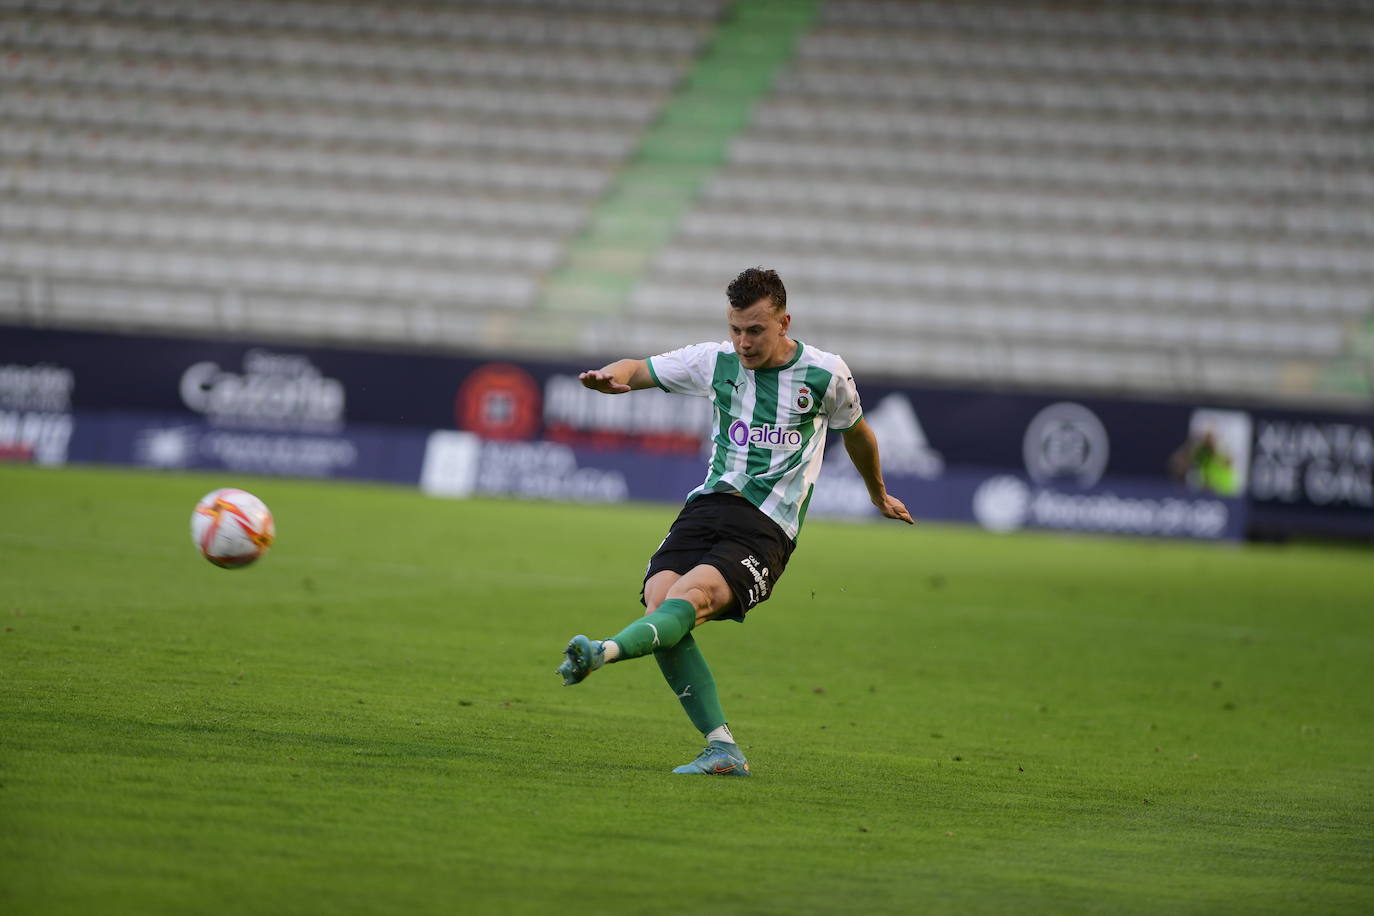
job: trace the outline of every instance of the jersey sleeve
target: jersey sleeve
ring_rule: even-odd
[[[651,377],[658,386],[667,392],[705,397],[710,395],[716,357],[720,345],[713,343],[702,343],[681,348],[650,357],[646,361]]]
[[[829,428],[846,431],[858,424],[863,415],[859,394],[850,370],[843,360],[837,359],[835,366],[831,367],[833,380],[828,393],[827,411]]]

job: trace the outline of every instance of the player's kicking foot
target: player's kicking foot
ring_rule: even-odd
[[[601,667],[605,662],[603,642],[599,640],[592,640],[583,634],[572,638],[564,652],[565,658],[555,672],[563,677],[565,686],[570,686],[581,682],[593,671]]]
[[[672,772],[676,774],[738,776],[750,776],[749,765],[737,744],[720,741],[712,741],[692,762],[675,768]]]

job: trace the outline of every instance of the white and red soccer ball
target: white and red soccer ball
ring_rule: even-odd
[[[275,526],[271,512],[259,498],[243,490],[226,488],[208,493],[196,506],[191,519],[191,534],[193,542],[208,561],[223,568],[239,568],[253,563],[272,545],[275,535]]]

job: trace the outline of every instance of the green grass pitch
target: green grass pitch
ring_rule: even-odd
[[[615,666],[570,689],[552,673],[569,635],[612,633],[635,614],[640,572],[676,510],[669,506],[597,507],[436,499],[385,487],[104,470],[0,470],[0,905],[5,914],[369,913],[1270,912],[1374,912],[1374,557],[1356,549],[1235,547],[1025,535],[1000,538],[955,527],[811,523],[775,596],[744,625],[717,622],[698,632],[755,775],[751,780],[671,777],[667,772],[701,745],[651,660]],[[278,546],[254,568],[225,572],[199,559],[188,539],[189,510],[205,491],[233,483],[263,496],[278,518]]]

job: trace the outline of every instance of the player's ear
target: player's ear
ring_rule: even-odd
[[[789,329],[791,320],[790,312],[784,311],[780,319],[780,324],[783,335],[786,335]]]

